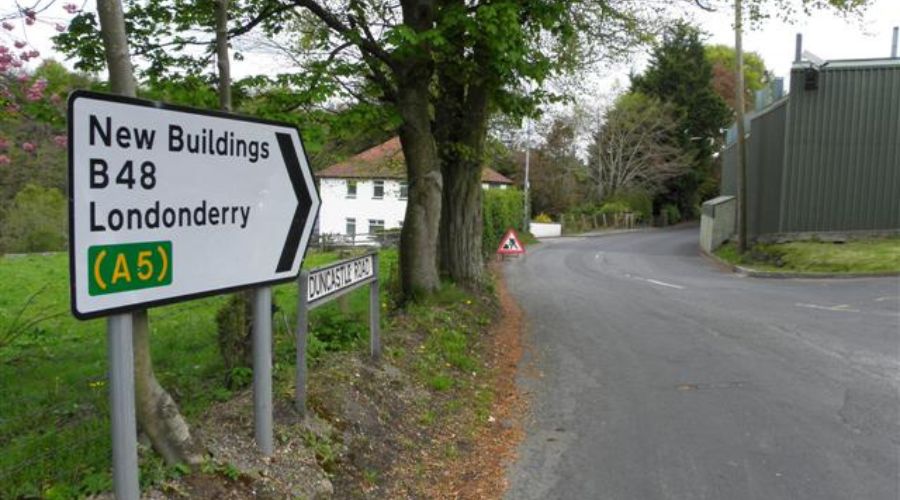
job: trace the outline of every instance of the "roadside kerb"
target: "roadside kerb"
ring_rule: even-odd
[[[796,272],[766,271],[758,270],[730,263],[711,253],[698,246],[698,249],[701,255],[712,261],[713,264],[727,271],[740,275],[748,277],[768,279],[842,279],[865,278],[892,277],[900,277],[900,272],[860,273],[810,273]]]

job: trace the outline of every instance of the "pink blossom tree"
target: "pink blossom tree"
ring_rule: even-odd
[[[0,11],[0,112],[0,165],[10,165],[13,161],[12,150],[14,146],[28,154],[36,154],[44,143],[62,148],[67,144],[62,133],[64,123],[64,95],[67,90],[58,85],[51,87],[48,79],[42,74],[41,52],[29,42],[35,30],[43,26],[52,27],[56,32],[65,31],[68,24],[67,19],[81,10],[75,3],[62,3],[55,0],[37,0],[32,6],[24,7],[17,3],[11,11]]]

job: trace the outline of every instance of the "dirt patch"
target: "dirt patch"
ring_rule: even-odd
[[[517,368],[522,356],[523,313],[508,293],[497,266],[493,266],[497,294],[470,295],[459,292],[434,305],[392,315],[384,330],[384,356],[380,365],[371,361],[365,349],[325,353],[309,371],[307,418],[301,421],[291,406],[292,378],[275,382],[275,454],[267,459],[258,454],[253,436],[252,395],[248,390],[207,410],[193,430],[210,451],[210,464],[189,475],[162,485],[144,497],[159,498],[501,498],[506,488],[506,466],[514,459],[516,446],[522,438],[522,414],[526,405],[516,385]]]

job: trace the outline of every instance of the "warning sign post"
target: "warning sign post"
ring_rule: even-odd
[[[499,256],[512,255],[521,255],[525,254],[525,249],[524,245],[519,238],[514,229],[509,228],[501,240],[500,244],[496,252]]]

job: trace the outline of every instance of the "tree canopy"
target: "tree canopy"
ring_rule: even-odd
[[[735,110],[736,92],[736,53],[733,47],[725,45],[710,45],[705,48],[706,56],[712,65],[713,77],[713,89],[725,102],[731,110]],[[744,60],[745,97],[745,111],[753,108],[755,92],[764,88],[768,82],[771,76],[761,56],[754,52],[746,52],[743,54]]]
[[[668,203],[675,204],[682,214],[695,214],[702,197],[708,195],[699,191],[704,182],[712,178],[712,157],[723,129],[732,117],[727,105],[713,88],[713,66],[707,58],[702,40],[703,34],[696,28],[685,23],[678,23],[667,31],[661,44],[654,48],[649,65],[645,72],[632,78],[632,90],[672,103],[677,113],[678,129],[674,139],[680,148],[689,155],[690,167],[684,174],[669,180],[666,190],[657,197],[657,206]]]

